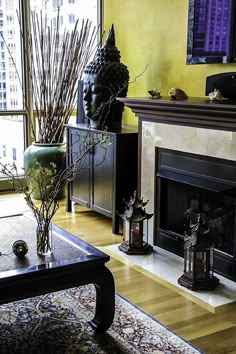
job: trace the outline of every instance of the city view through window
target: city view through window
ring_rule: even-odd
[[[25,125],[26,121],[24,100],[25,96],[23,89],[24,86],[22,78],[24,73],[23,69],[21,37],[21,33],[19,23],[19,0],[0,0],[0,101],[0,154],[1,162],[8,163],[16,162],[19,172],[23,172],[23,152],[26,146],[25,137]],[[98,17],[97,12],[97,0],[30,0],[30,7],[33,11],[46,13],[49,20],[56,24],[58,6],[60,9],[60,26],[63,32],[65,28],[68,30],[72,29],[77,19],[88,19],[92,21],[95,26],[97,26]],[[0,179],[4,177],[0,173]]]

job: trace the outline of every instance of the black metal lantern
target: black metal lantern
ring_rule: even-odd
[[[205,249],[199,249],[193,246],[185,248],[184,255],[184,274],[178,279],[178,283],[192,290],[214,290],[219,283],[219,279],[213,275],[213,247]]]
[[[148,242],[148,220],[154,215],[146,213],[144,206],[149,202],[143,202],[143,199],[139,200],[135,191],[133,195],[128,202],[125,202],[126,206],[126,209],[124,213],[119,215],[123,220],[123,226],[124,242],[118,247],[121,251],[127,254],[146,254],[152,251],[152,246],[147,242],[143,240],[145,236]],[[146,230],[146,235],[145,235],[144,230]]]
[[[214,245],[217,240],[217,230],[212,219],[210,219],[203,213],[199,211],[198,202],[197,200],[192,200],[191,207],[185,213],[185,229],[184,270],[184,274],[178,279],[178,283],[192,290],[214,290],[219,283],[219,279],[213,275],[213,257]]]

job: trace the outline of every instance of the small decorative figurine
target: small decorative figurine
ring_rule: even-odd
[[[169,91],[169,95],[172,100],[184,100],[188,98],[187,94],[182,90],[178,88],[171,88]]]
[[[220,101],[227,100],[227,98],[224,98],[221,93],[220,90],[216,89],[213,89],[215,90],[208,95],[211,102],[212,101]]]
[[[157,90],[157,88],[155,88],[153,89],[148,91],[148,93],[149,93],[151,98],[158,98],[158,100],[161,96],[161,91]]]

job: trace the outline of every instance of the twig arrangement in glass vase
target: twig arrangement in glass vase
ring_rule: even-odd
[[[0,161],[0,173],[8,177],[12,184],[15,191],[19,193],[23,193],[26,203],[30,208],[36,220],[36,229],[37,251],[38,255],[45,255],[51,253],[52,251],[51,225],[52,219],[59,207],[58,196],[66,181],[73,180],[84,166],[86,156],[91,149],[98,145],[104,152],[99,164],[103,162],[106,156],[106,150],[109,143],[105,129],[90,144],[86,135],[81,143],[78,156],[76,156],[73,162],[57,174],[55,165],[52,161],[49,167],[44,167],[41,163],[37,162],[35,168],[30,168],[25,171],[25,178],[31,180],[32,189],[31,190],[26,186],[19,173],[15,164],[5,164]],[[40,200],[36,201],[33,197],[33,192],[34,188],[38,189],[40,194]]]

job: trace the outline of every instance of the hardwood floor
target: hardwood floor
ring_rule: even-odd
[[[184,297],[178,294],[174,291],[162,285],[152,276],[148,276],[146,272],[137,270],[136,268],[125,264],[111,257],[110,261],[107,265],[114,275],[117,292],[184,338],[194,344],[205,353],[219,354],[236,353],[236,304],[226,306],[218,312],[214,314]],[[97,247],[120,243],[122,242],[122,235],[114,235],[111,231],[111,220],[89,210],[76,204],[73,213],[66,213],[62,202],[61,206],[54,219],[54,223],[78,236],[82,239]]]
[[[205,353],[220,354],[236,353],[236,304],[224,307],[214,314],[207,310],[159,283],[155,277],[150,275],[146,272],[140,270],[136,267],[125,264],[111,257],[110,261],[107,265],[114,275],[117,292],[168,327],[176,333],[199,348]],[[101,247],[122,242],[122,235],[114,235],[111,231],[111,220],[76,204],[72,213],[65,212],[65,202],[61,201],[59,209],[53,220],[54,223],[96,247]]]

